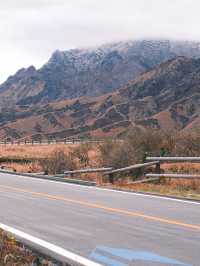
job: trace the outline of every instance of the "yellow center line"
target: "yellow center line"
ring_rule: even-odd
[[[97,204],[89,202],[85,202],[85,201],[68,198],[61,196],[53,195],[45,193],[35,192],[27,189],[23,189],[9,186],[0,185],[0,188],[15,191],[17,192],[28,193],[34,196],[37,196],[45,198],[52,200],[56,200],[80,205],[92,208],[99,209],[109,212],[121,214],[133,217],[139,217],[145,219],[172,225],[176,225],[180,227],[183,227],[188,229],[192,229],[200,231],[200,225],[189,224],[174,220],[162,218],[160,217],[148,215],[142,214],[144,213],[130,211],[122,209],[116,208],[112,208],[105,205]]]

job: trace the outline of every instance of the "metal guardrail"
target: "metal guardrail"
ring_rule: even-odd
[[[118,169],[110,170],[112,171],[105,172],[105,175],[108,175],[109,179],[109,181],[112,185],[114,182],[114,174],[124,172],[130,171],[136,169],[144,168],[154,165],[156,165],[156,167],[160,167],[159,161],[155,161],[153,162],[144,163],[140,164],[137,164],[122,168]]]
[[[158,160],[159,162],[158,166],[156,170],[156,173],[146,174],[145,176],[149,178],[158,178],[160,179],[166,177],[166,178],[177,179],[200,179],[200,175],[194,174],[185,174],[179,173],[181,174],[175,173],[161,173],[160,163],[172,163],[185,162],[196,163],[200,163],[200,157],[168,157],[164,156],[166,157],[146,157],[146,161],[150,161]]]
[[[200,157],[146,157],[146,161],[152,161],[167,162],[200,162]]]
[[[102,173],[109,176],[109,179],[110,183],[113,183],[114,180],[113,175],[116,173],[124,172],[136,169],[143,168],[150,166],[159,164],[159,161],[156,161],[152,162],[140,164],[137,164],[123,168],[113,170],[111,167],[105,168],[97,168],[83,169],[71,171],[65,171],[64,174],[67,175],[81,174],[94,173]]]
[[[94,168],[84,169],[69,171],[65,171],[64,174],[68,175],[81,174],[94,173],[105,172],[110,171],[113,169],[110,167],[108,168]]]
[[[165,173],[161,174],[146,174],[146,177],[153,178],[155,177],[160,178],[164,177],[168,178],[181,179],[200,179],[200,175],[184,174],[176,174],[168,173]]]
[[[33,173],[26,173],[16,172],[5,170],[0,170],[0,173],[9,174],[20,176],[29,177],[39,179],[49,180],[52,181],[56,181],[64,183],[68,183],[81,185],[90,186],[96,186],[96,182],[92,181],[88,181],[76,179],[64,178],[64,175],[56,175],[52,176],[48,175],[41,175]]]
[[[155,165],[159,163],[159,161],[154,161],[152,162],[140,164],[137,164],[130,166],[122,168],[109,171],[104,174],[113,174],[117,173],[124,172],[136,169],[143,168],[150,166]]]
[[[138,184],[152,182],[161,180],[160,179],[160,177],[153,177],[151,178],[138,180],[133,182],[132,182],[127,183],[131,185],[132,184]]]

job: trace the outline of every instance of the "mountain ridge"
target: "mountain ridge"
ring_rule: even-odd
[[[78,136],[92,137],[115,136],[120,136],[133,127],[148,128],[146,127],[168,130],[181,130],[186,131],[196,129],[200,119],[200,59],[195,59],[183,57],[179,57],[169,60],[142,74],[129,82],[118,90],[99,96],[92,97],[87,96],[43,104],[39,104],[35,106],[20,105],[11,113],[0,113],[0,138],[19,138],[30,137],[35,139],[44,138],[61,138]],[[25,129],[23,125],[27,125]]]
[[[132,41],[109,44],[94,48],[80,49],[74,49],[67,51],[55,51],[47,63],[41,69],[36,69],[32,66],[27,69],[22,69],[12,76],[0,86],[0,105],[6,106],[9,98],[12,105],[16,104],[21,105],[44,103],[66,99],[70,99],[85,96],[98,96],[115,91],[121,87],[125,86],[130,80],[164,62],[177,56],[186,56],[196,58],[200,58],[200,43],[196,42],[168,41],[168,40],[142,40],[138,41]],[[5,99],[7,99],[4,105]]]

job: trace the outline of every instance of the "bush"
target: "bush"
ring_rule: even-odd
[[[152,130],[140,130],[136,129],[131,132],[123,141],[117,142],[107,142],[99,146],[101,157],[100,161],[102,166],[110,166],[114,168],[119,168],[143,161],[146,153],[153,155],[157,155],[161,153],[161,149],[166,149],[163,145],[163,135],[160,131]]]
[[[122,142],[107,142],[99,146],[101,157],[101,164],[107,166],[111,166],[116,168],[123,167],[129,165],[133,163],[138,163],[144,160],[145,154],[152,156],[199,156],[200,152],[200,134],[196,132],[185,134],[178,132],[168,132],[159,130],[149,129],[132,129]]]
[[[56,149],[49,157],[50,158],[40,160],[40,164],[45,174],[62,174],[67,170],[72,170],[76,169],[76,163],[73,155],[72,152],[65,153],[64,150],[60,149]]]
[[[170,132],[158,130],[150,129],[140,129],[132,129],[126,137],[121,141],[115,142],[109,141],[99,146],[100,156],[100,165],[103,166],[116,168],[120,168],[137,163],[141,163],[145,159],[146,155],[153,156],[199,156],[200,150],[200,136],[197,132],[190,134],[184,134],[180,132]],[[133,172],[134,176],[140,176],[144,171],[140,169]]]
[[[197,132],[191,132],[193,133],[183,134],[179,134],[176,138],[176,144],[173,151],[174,155],[181,156],[199,156],[200,154],[200,134]]]
[[[71,156],[76,160],[78,165],[81,167],[87,167],[89,164],[90,160],[89,156],[89,152],[91,148],[91,145],[87,143],[86,144],[82,144],[73,149],[72,153],[71,151]]]

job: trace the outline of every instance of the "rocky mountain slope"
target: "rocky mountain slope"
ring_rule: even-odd
[[[200,44],[193,42],[185,42],[143,40],[137,41],[122,42],[106,45],[91,49],[78,49],[61,52],[62,51],[55,51],[48,63],[44,65],[41,69],[37,70],[32,66],[27,69],[22,69],[8,79],[5,83],[0,86],[0,107],[5,107],[12,106],[16,104],[27,105],[27,104],[46,103],[56,100],[70,99],[85,96],[97,96],[112,92],[125,85],[140,74],[153,68],[161,63],[178,56],[185,56],[195,58],[200,58]]]
[[[0,114],[0,137],[4,138],[8,137],[13,138],[31,137],[35,138],[46,137],[57,137],[88,136],[102,137],[103,136],[118,136],[131,127],[148,127],[168,129],[189,130],[193,129],[199,125],[200,117],[200,59],[194,59],[183,57],[177,57],[159,65],[153,69],[142,74],[118,90],[98,97],[83,97],[75,99],[59,101],[41,105],[30,106],[26,105],[20,105],[11,113],[9,112]]]

